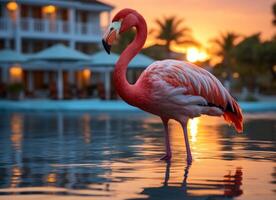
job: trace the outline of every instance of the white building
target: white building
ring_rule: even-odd
[[[0,0],[0,49],[5,48],[11,48],[23,53],[32,53],[43,49],[53,44],[54,43],[61,42],[73,48],[89,53],[92,51],[91,47],[100,43],[101,41],[102,31],[103,27],[101,27],[100,15],[105,12],[110,16],[110,13],[113,7],[95,0],[19,0],[15,1],[5,0]]]
[[[88,54],[94,52],[101,43],[103,29],[102,24],[107,24],[110,20],[110,13],[113,8],[112,6],[96,0],[7,0],[0,0],[0,49],[12,49],[24,54],[33,54],[57,43],[62,43],[74,49],[76,49]],[[26,96],[41,96],[38,94],[33,95],[44,90],[42,97],[50,96],[51,90],[55,91],[54,86],[57,79],[56,71],[43,69],[39,70],[18,70],[10,68],[7,72],[5,68],[1,68],[1,84],[11,84],[5,80],[14,75],[21,76]],[[89,74],[86,70],[82,71],[63,71],[64,83],[64,96],[66,99],[66,91],[73,90],[70,85],[74,79],[74,88],[82,89]],[[0,97],[1,95],[1,90],[5,86],[0,86]],[[105,22],[102,22],[103,14],[105,17]],[[47,95],[44,94],[47,90]]]

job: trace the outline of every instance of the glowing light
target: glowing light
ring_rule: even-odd
[[[17,114],[12,116],[10,125],[11,127],[11,133],[12,133],[10,138],[13,145],[16,151],[17,150],[21,150],[21,145],[23,138],[23,117],[21,115],[17,115]]]
[[[273,71],[276,72],[276,65],[273,66]]]
[[[239,73],[235,72],[233,74],[233,78],[235,78],[235,79],[239,78],[240,74],[239,76]]]
[[[84,142],[87,144],[91,142],[91,134],[90,136],[91,132],[90,121],[91,119],[89,114],[84,114],[82,117],[82,131],[84,139]]]
[[[191,141],[194,142],[198,141],[197,140],[198,127],[199,119],[200,118],[194,118],[190,120],[189,121],[189,122],[188,126],[190,130],[191,137]]]
[[[191,47],[193,48],[188,48],[187,51],[187,60],[190,62],[204,61],[208,59],[208,55],[204,52],[197,49],[198,48]]]
[[[88,69],[84,69],[83,71],[83,75],[85,79],[90,79],[91,75],[91,71]]]
[[[22,79],[23,70],[22,69],[20,66],[17,65],[10,68],[10,75],[12,82],[20,82]]]
[[[187,50],[187,60],[190,62],[196,62],[197,60],[197,53],[198,53],[196,49],[195,48],[191,48]]]
[[[82,75],[84,84],[88,85],[90,81],[91,77],[91,73],[90,69],[85,69],[82,71]]]
[[[50,183],[55,183],[57,179],[57,177],[55,173],[50,173],[47,177],[47,182]]]
[[[12,168],[11,184],[10,187],[15,188],[13,187],[17,187],[17,186],[21,181],[21,174],[22,176],[21,169],[19,167],[15,166]]]
[[[204,61],[208,59],[208,56],[205,52],[201,51],[203,52],[199,52],[198,57],[199,62],[200,61]]]
[[[48,5],[48,6],[43,7],[43,12],[46,14],[52,14],[56,12],[56,7],[52,5]]]
[[[9,2],[6,6],[9,11],[16,11],[18,8],[18,6],[16,2]]]

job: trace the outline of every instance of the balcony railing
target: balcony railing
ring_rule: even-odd
[[[102,33],[102,28],[96,24],[84,23],[75,23],[75,27],[73,30],[70,26],[70,23],[66,21],[56,20],[37,19],[29,18],[22,18],[19,22],[18,27],[20,32],[32,35],[33,34],[52,34],[62,35],[67,34],[65,35],[86,36],[100,36]],[[13,26],[13,22],[8,18],[0,18],[0,32],[11,33],[15,28],[15,26]]]
[[[11,34],[13,24],[12,26],[12,24],[11,20],[4,18],[0,18],[0,32],[3,32],[7,34]]]
[[[31,19],[21,19],[20,23],[20,27],[22,32],[26,32],[45,33],[66,34],[70,34],[69,23],[65,21],[56,20],[54,21],[47,20],[33,19],[29,18]]]
[[[77,23],[76,26],[76,33],[79,35],[100,35],[102,34],[102,30],[101,27],[93,24],[83,23]]]

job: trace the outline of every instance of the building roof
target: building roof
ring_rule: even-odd
[[[82,2],[87,3],[91,3],[101,5],[105,5],[110,6],[110,5],[97,0],[72,0],[70,1]]]
[[[129,67],[134,68],[145,68],[147,67],[154,62],[154,60],[147,56],[143,54],[140,53],[136,55],[131,62],[130,61]]]
[[[9,49],[5,49],[0,51],[0,63],[12,63],[25,62],[27,59],[24,55],[15,51]]]
[[[70,0],[68,1],[80,2],[92,4],[106,6],[113,8],[115,7],[111,5],[97,0]]]
[[[120,56],[120,55],[114,53],[110,53],[109,56],[105,51],[101,51],[96,53],[91,56],[91,62],[87,64],[93,66],[115,66],[116,63]],[[129,67],[132,68],[145,68],[155,61],[154,60],[142,54],[137,54],[129,64]]]
[[[38,0],[17,0],[18,3],[26,4],[31,5],[49,5],[49,4],[61,7],[73,7],[84,10],[106,11],[109,11],[113,9],[115,7],[111,5],[97,0]],[[3,0],[4,2],[8,2],[10,0]]]
[[[92,65],[99,66],[114,66],[118,59],[119,59],[119,55],[116,54],[111,52],[109,55],[104,51],[101,51],[96,53],[91,56]]]
[[[41,51],[29,57],[30,60],[41,60],[62,62],[71,61],[83,61],[91,59],[85,54],[81,52],[71,48],[67,47],[62,44],[58,44],[53,46],[52,46]]]

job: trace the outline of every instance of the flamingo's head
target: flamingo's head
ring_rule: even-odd
[[[110,24],[103,37],[102,42],[105,49],[108,54],[110,54],[110,50],[113,43],[118,37],[119,35],[120,34],[128,30],[132,27],[136,25],[137,25],[138,21],[137,13],[135,10],[129,9],[122,9],[124,10],[119,11],[114,17],[111,24]]]

